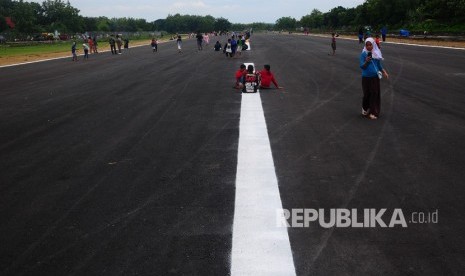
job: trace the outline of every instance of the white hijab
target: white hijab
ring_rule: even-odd
[[[372,53],[372,57],[375,59],[383,60],[382,54],[381,51],[373,38],[370,37],[365,40],[365,46],[362,52],[369,52],[366,48],[366,43],[370,41],[373,46]]]

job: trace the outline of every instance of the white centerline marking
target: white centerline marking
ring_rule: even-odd
[[[239,142],[238,161],[236,181],[236,190],[231,263],[231,275],[295,275],[295,271],[287,228],[277,226],[276,221],[277,210],[281,210],[282,206],[268,134],[259,93],[243,93],[241,107]]]

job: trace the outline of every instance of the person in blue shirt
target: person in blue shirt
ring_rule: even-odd
[[[386,41],[387,29],[385,25],[381,30],[382,37],[382,41],[384,42]]]
[[[232,53],[232,57],[234,57],[236,53],[238,45],[236,39],[235,40],[234,36],[232,36],[231,41],[231,47]]]
[[[383,74],[386,79],[390,78],[387,72],[383,67],[381,61],[383,59],[381,51],[377,46],[373,38],[367,38],[365,42],[365,46],[360,56],[359,63],[362,70],[362,88],[363,92],[362,111],[362,115],[372,119],[378,119],[380,112],[380,104],[381,100],[380,89],[380,80]]]

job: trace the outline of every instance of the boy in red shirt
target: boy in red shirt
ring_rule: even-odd
[[[264,68],[261,72],[260,70],[261,80],[261,84],[260,88],[268,89],[271,88],[271,83],[273,83],[274,84],[276,88],[280,89],[284,88],[279,86],[273,74],[270,70],[270,65],[264,65]]]
[[[243,64],[241,64],[239,70],[236,71],[235,76],[235,80],[236,80],[234,88],[237,89],[242,89],[243,87],[243,79],[247,71],[246,68],[247,67]]]

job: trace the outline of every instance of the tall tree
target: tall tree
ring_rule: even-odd
[[[11,16],[15,25],[14,31],[18,33],[27,34],[31,34],[43,31],[42,27],[37,23],[41,18],[41,9],[39,4],[33,2],[29,3],[22,0],[14,3],[13,8],[11,12]]]
[[[215,18],[214,26],[214,30],[219,31],[223,31],[230,30],[232,25],[227,19],[221,17],[216,19]]]
[[[47,0],[42,3],[42,8],[43,14],[46,20],[46,25],[49,31],[57,30],[63,32],[82,32],[84,28],[83,19],[79,14],[79,10],[71,6],[70,1],[64,2],[61,0]]]
[[[291,17],[282,17],[278,19],[275,24],[275,29],[278,30],[295,30],[297,20]]]

